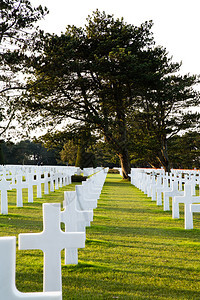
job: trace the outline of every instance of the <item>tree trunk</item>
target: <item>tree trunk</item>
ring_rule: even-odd
[[[161,157],[159,159],[160,162],[162,167],[164,168],[165,172],[170,172],[170,164],[168,155],[168,151],[167,140],[165,136],[162,140],[161,151]]]
[[[2,147],[2,143],[0,140],[0,164],[4,165],[5,163],[4,155]]]
[[[79,140],[78,148],[77,151],[77,155],[75,165],[76,167],[80,167],[82,170],[83,166],[83,159],[84,161],[83,157],[85,150],[84,145],[83,147],[84,143],[83,144],[82,140]]]
[[[121,164],[122,172],[123,179],[129,179],[130,181],[130,177],[127,175],[131,173],[131,168],[130,161],[128,151],[126,148],[123,152],[123,153],[118,154],[118,155],[120,159]]]

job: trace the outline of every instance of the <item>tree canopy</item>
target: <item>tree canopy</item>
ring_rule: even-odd
[[[33,8],[29,0],[1,0],[0,3],[0,135],[2,135],[9,127],[14,117],[18,107],[17,103],[21,95],[21,91],[26,88],[26,87],[23,81],[23,76],[25,69],[25,65],[27,61],[27,55],[35,41],[37,35],[39,35],[39,30],[36,30],[35,23],[47,13],[47,9],[40,6],[36,8]]]
[[[135,157],[140,156],[146,156],[146,160],[154,167],[162,166],[169,171],[170,167],[170,163],[168,155],[168,145],[173,146],[170,142],[177,133],[184,132],[189,129],[190,130],[195,129],[199,120],[199,114],[195,108],[198,106],[199,100],[199,93],[192,88],[198,81],[198,76],[183,75],[185,76],[171,74],[165,75],[155,86],[154,90],[147,90],[146,94],[143,95],[137,109],[130,116],[132,123],[131,127],[130,138],[133,141],[131,147]]]
[[[32,86],[22,103],[22,107],[29,118],[37,118],[36,125],[40,124],[53,125],[66,122],[71,119],[81,125],[88,124],[92,126],[92,130],[103,135],[106,142],[119,157],[124,178],[128,178],[130,170],[130,162],[131,136],[137,127],[140,131],[135,131],[134,138],[140,132],[154,137],[159,145],[159,151],[163,152],[166,147],[166,136],[174,131],[181,130],[185,124],[182,112],[183,105],[198,104],[197,94],[192,91],[192,86],[198,79],[194,76],[172,75],[180,69],[180,64],[172,62],[164,48],[156,46],[151,31],[152,25],[151,21],[143,23],[139,27],[128,24],[122,19],[116,19],[112,16],[98,10],[88,17],[87,22],[84,28],[78,28],[74,26],[68,26],[65,33],[59,36],[47,34],[40,45],[40,53],[32,58],[31,66],[35,71],[34,76],[29,82]],[[173,116],[173,107],[177,115],[175,123]],[[165,155],[159,155],[160,161]],[[41,54],[41,44],[44,48]]]
[[[32,142],[29,140],[22,140],[16,143],[0,141],[0,151],[1,149],[0,156],[0,163],[3,164],[25,164],[38,165],[42,164],[49,165],[56,165],[58,161],[57,160],[56,151],[47,149],[40,143],[36,142]]]

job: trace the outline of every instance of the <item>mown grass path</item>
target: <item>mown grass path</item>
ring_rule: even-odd
[[[181,208],[181,219],[173,220],[170,212],[164,212],[162,207],[159,207],[142,193],[128,182],[124,182],[119,175],[108,174],[97,208],[94,212],[94,220],[91,227],[87,228],[86,234],[87,238],[85,248],[79,250],[79,265],[65,266],[62,259],[63,293],[63,300],[72,299],[173,299],[200,299],[200,218],[195,217],[194,230],[184,230],[183,208]],[[23,232],[36,232],[42,230],[42,213],[41,206],[43,202],[61,202],[63,198],[63,190],[74,190],[73,184],[40,199],[34,200],[33,204],[25,203],[24,207],[19,209],[14,206],[14,195],[10,198],[12,202],[8,216],[0,216],[0,235],[16,235]],[[42,291],[43,255],[41,251],[17,251],[17,286],[19,290],[25,292]]]

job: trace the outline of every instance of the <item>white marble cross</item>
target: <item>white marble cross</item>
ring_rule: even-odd
[[[17,175],[16,178],[16,183],[11,185],[13,189],[16,189],[17,191],[17,207],[23,207],[23,196],[22,191],[23,189],[28,187],[27,182],[23,182],[23,176],[21,175]]]
[[[94,175],[92,175],[94,176],[89,178],[85,181],[88,183],[91,190],[91,193],[95,193],[94,194],[98,193],[99,195],[100,196],[102,189],[103,186],[102,185],[98,183],[98,177]]]
[[[59,189],[59,173],[55,173],[54,175],[55,187],[56,190]]]
[[[37,186],[37,198],[41,198],[42,196],[42,191],[41,186],[42,180],[41,176],[42,174],[41,170],[38,169],[35,175],[36,177],[35,181]]]
[[[162,205],[162,202],[161,193],[159,192],[162,187],[162,179],[160,175],[158,177],[157,175],[156,188],[156,193],[157,205]]]
[[[200,212],[200,204],[190,204],[190,215],[191,213],[190,218],[190,222],[188,222],[186,230],[187,229],[193,229],[193,213]]]
[[[65,232],[85,232],[85,227],[88,226],[93,219],[93,211],[80,211],[76,209],[76,192],[74,191],[66,191],[68,192],[64,192],[64,198],[63,205],[64,211],[61,212],[61,220],[65,225]],[[73,248],[75,249],[65,249],[65,264],[78,264],[78,253],[77,248]]]
[[[102,191],[96,190],[95,192],[94,187],[90,186],[92,185],[90,181],[83,181],[82,184],[84,192],[84,194],[88,201],[89,200],[93,200],[97,199],[95,200],[99,199],[101,192]]]
[[[172,181],[171,187],[172,186],[169,191],[164,191],[164,195],[163,200],[164,206],[163,204],[164,211],[168,211],[170,210],[169,201],[169,197],[182,196],[184,195],[184,192],[183,191],[179,191],[178,186],[178,180],[174,179],[176,180]],[[172,200],[172,206],[173,204],[173,198]]]
[[[34,173],[29,173],[26,175],[28,186],[28,201],[29,203],[33,203],[33,187],[35,184],[34,177]]]
[[[168,184],[168,178],[163,177],[163,184],[160,185],[160,187],[157,187],[157,205],[162,205],[162,193],[166,192],[164,191],[169,191],[170,189],[169,185]]]
[[[84,188],[83,185],[76,185],[75,187],[77,198],[77,209],[80,210],[88,210],[95,209],[97,206],[97,199],[90,200],[86,199],[86,196],[84,192]]]
[[[61,212],[59,203],[55,203],[51,204],[47,203],[43,203],[43,231],[40,233],[35,233],[19,234],[19,250],[34,249],[41,249],[44,253],[44,262],[43,283],[44,291],[62,291],[61,266],[61,250],[67,248],[80,248],[85,247],[85,233],[81,233],[75,232],[70,233],[61,231],[60,226],[60,214]]]
[[[31,299],[39,300],[62,300],[62,295],[61,291],[53,292],[49,292],[27,293],[23,293],[17,290],[15,283],[16,260],[16,237],[1,237],[0,240],[0,300],[33,300]]]
[[[7,191],[11,189],[10,183],[5,179],[7,178],[2,178],[2,180],[0,182],[1,198],[1,213],[4,214],[8,214],[8,206]]]
[[[54,174],[51,170],[50,173],[50,192],[54,192]]]
[[[49,194],[49,182],[51,181],[49,176],[47,175],[49,175],[48,172],[44,172],[44,180],[43,178],[44,186],[44,194]]]
[[[152,201],[155,201],[156,199],[156,184],[155,173],[153,172],[152,171],[150,183],[148,187],[147,188],[147,196],[152,198]]]
[[[184,189],[184,195],[182,196],[178,196],[174,197],[174,203],[173,210],[174,210],[173,214],[173,218],[179,218],[179,203],[184,203],[184,211],[185,225],[185,229],[190,229],[191,224],[191,220],[190,205],[194,203],[200,203],[200,196],[196,196],[192,195],[192,186],[189,184],[185,184]]]

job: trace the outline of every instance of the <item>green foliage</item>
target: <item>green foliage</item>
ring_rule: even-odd
[[[119,170],[115,169],[109,169],[108,174],[119,174],[120,173]]]
[[[86,181],[87,177],[88,176],[76,175],[76,174],[71,177],[73,183],[74,182],[79,182]]]
[[[170,140],[169,147],[169,155],[172,167],[175,168],[191,169],[195,168],[199,169],[200,167],[200,136],[199,132],[193,131],[195,132],[188,132],[181,136],[175,136]]]
[[[73,124],[67,126],[66,130],[61,132],[57,131],[56,133],[48,133],[37,140],[41,141],[48,149],[54,149],[60,156],[61,161],[66,164],[75,165],[82,168],[87,167],[96,167],[96,163],[94,151],[94,147],[93,147],[97,140],[97,136],[92,135],[92,131],[91,126],[81,124],[77,125],[78,124]]]
[[[35,27],[35,23],[47,13],[47,9],[40,6],[36,8],[32,7],[30,1],[26,0],[1,0],[0,3],[0,123],[1,121],[0,131],[1,137],[9,128],[14,129],[11,125],[13,119],[18,116],[22,121],[22,118],[18,110],[19,108],[18,103],[23,92],[26,87],[24,83],[24,75],[27,63],[28,63],[30,54],[33,49],[34,45],[41,33]]]
[[[3,153],[3,148],[2,150],[3,146],[2,148],[3,141],[1,139],[0,141],[0,164],[4,164],[5,162],[4,154]]]
[[[42,41],[43,45],[43,52],[32,60],[32,67],[35,71],[35,76],[30,82],[33,86],[24,100],[22,109],[26,108],[29,118],[39,117],[44,127],[44,122],[49,126],[52,122],[52,116],[54,121],[54,125],[66,119],[74,119],[79,126],[83,124],[89,127],[93,133],[100,132],[114,153],[119,157],[124,178],[128,178],[130,170],[130,151],[134,152],[132,141],[133,132],[135,134],[134,139],[138,145],[137,135],[145,139],[148,152],[147,162],[152,163],[148,158],[154,156],[157,164],[162,165],[167,169],[169,165],[168,151],[167,146],[168,139],[181,130],[189,129],[198,118],[195,114],[187,114],[186,109],[197,104],[199,100],[198,94],[193,91],[193,86],[197,81],[197,77],[188,75],[182,76],[176,74],[180,68],[180,63],[173,63],[166,50],[160,46],[156,47],[151,30],[153,22],[146,22],[139,27],[125,23],[123,19],[116,19],[111,15],[96,10],[88,19],[84,28],[78,28],[74,26],[68,26],[65,34],[57,35],[46,35]],[[84,153],[84,149],[79,149],[78,154],[77,165],[81,164],[81,153]],[[140,129],[136,133],[136,127]]]
[[[39,143],[35,143],[28,140],[24,140],[26,141],[21,141],[15,144],[13,143],[5,142],[1,144],[4,158],[4,163],[9,164],[39,164],[52,165],[56,165],[57,163],[55,152],[52,150],[48,151],[43,145]]]
[[[160,80],[154,82],[154,89],[151,91],[149,90],[143,95],[142,100],[138,107],[134,112],[130,112],[130,139],[134,142],[131,146],[135,162],[137,165],[137,161],[142,162],[142,161],[156,167],[164,167],[168,172],[171,164],[171,162],[169,158],[168,149],[173,144],[173,137],[177,135],[177,133],[183,133],[196,127],[199,121],[199,114],[196,109],[199,102],[199,93],[195,90],[195,86],[199,80],[197,76],[184,75],[186,76],[168,74],[169,70],[167,69],[164,77]],[[171,69],[171,72],[175,72],[177,68],[177,65],[170,65]]]
[[[126,176],[130,169],[129,158],[127,150],[127,142],[126,133],[127,129],[126,118],[127,112],[134,104],[139,92],[149,84],[150,75],[154,76],[160,66],[159,55],[158,51],[153,49],[154,42],[151,31],[152,23],[147,22],[138,27],[126,24],[123,19],[119,19],[115,20],[112,15],[106,15],[105,12],[101,13],[97,10],[93,15],[88,18],[88,24],[83,28],[77,28],[74,26],[68,26],[66,33],[60,36],[52,35],[54,36],[47,35],[44,41],[44,54],[34,60],[32,65],[35,69],[35,84],[30,91],[30,98],[25,99],[24,107],[31,110],[31,118],[37,115],[44,116],[46,121],[54,119],[54,126],[56,121],[59,123],[61,118],[70,118],[93,126],[91,130],[97,130],[101,132],[114,151],[120,158]]]
[[[72,165],[76,165],[75,164],[77,153],[77,145],[74,145],[73,141],[70,140],[68,141],[64,144],[63,148],[60,153],[60,157],[62,162],[72,166]]]
[[[43,9],[40,5],[38,8],[33,8],[29,0],[2,0],[0,4],[1,19],[0,28],[0,43],[1,43],[8,39],[11,39],[13,43],[20,43],[25,35],[26,30],[34,28],[34,23],[43,17],[47,12],[47,8]]]
[[[84,151],[84,147],[83,149],[82,145],[79,145],[78,147],[76,160],[75,165],[76,167],[80,167],[81,169],[91,167],[96,167],[95,155],[93,153]]]

